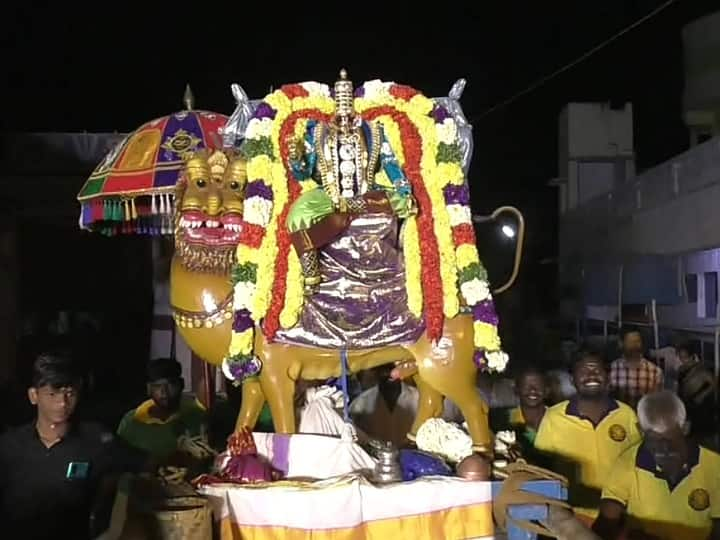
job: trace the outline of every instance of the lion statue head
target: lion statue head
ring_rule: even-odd
[[[179,257],[183,266],[192,271],[221,274],[229,273],[233,263],[236,249],[240,236],[243,211],[244,193],[247,181],[246,160],[238,154],[219,150],[202,150],[186,156],[186,165],[177,184],[175,202],[175,255]]]

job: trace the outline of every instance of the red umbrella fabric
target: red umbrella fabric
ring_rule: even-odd
[[[77,196],[81,206],[80,228],[112,235],[124,233],[157,235],[172,234],[173,193],[180,172],[183,166],[183,154],[206,148],[213,150],[222,148],[223,128],[229,118],[221,114],[203,111],[186,110],[148,122],[119,142],[107,155],[90,176]]]

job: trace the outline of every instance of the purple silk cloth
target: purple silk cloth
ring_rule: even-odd
[[[278,331],[276,341],[304,346],[337,349],[345,348],[353,350],[412,343],[418,340],[424,330],[424,322],[411,314],[407,306],[404,260],[398,247],[397,218],[384,214],[370,214],[356,218],[344,233],[333,242],[320,250],[321,285],[313,296],[306,298],[298,324],[292,328]]]
[[[231,456],[223,472],[224,477],[236,482],[245,483],[269,482],[273,480],[273,471],[270,465],[264,462],[261,458],[256,455],[241,455]]]
[[[273,456],[272,465],[275,469],[281,472],[283,476],[287,476],[289,469],[289,455],[290,435],[277,433],[272,435]]]

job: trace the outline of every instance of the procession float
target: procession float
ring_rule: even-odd
[[[287,85],[252,103],[237,85],[233,89],[238,106],[231,118],[191,109],[149,122],[119,142],[88,180],[79,195],[82,227],[109,235],[131,233],[172,236],[174,243],[170,274],[170,303],[176,327],[195,354],[211,365],[221,365],[225,376],[243,389],[236,429],[226,448],[212,449],[203,441],[181,440],[179,449],[213,465],[191,482],[195,491],[182,493],[191,503],[154,509],[155,523],[185,538],[207,538],[210,506],[222,538],[306,538],[321,531],[324,538],[362,538],[402,534],[414,538],[493,538],[494,521],[504,524],[506,508],[493,515],[493,501],[503,483],[490,481],[494,457],[512,461],[513,434],[490,434],[487,406],[475,389],[476,371],[503,372],[509,357],[502,351],[489,279],[478,255],[466,172],[472,155],[472,133],[458,102],[465,83],[459,80],[446,98],[430,99],[411,86],[372,80],[355,88],[344,69],[333,86],[312,82]],[[393,364],[396,378],[411,378],[419,391],[418,413],[408,438],[415,446],[399,449],[383,441],[359,440],[355,431],[297,433],[296,384],[302,381],[340,380],[340,411],[323,388],[310,389],[328,415],[338,414],[349,427],[347,375],[384,364]],[[462,427],[440,420],[445,398],[458,405],[466,421]],[[276,433],[252,432],[266,401],[272,414]],[[562,479],[553,478],[544,493],[563,499]],[[119,495],[120,507],[127,509],[127,490]],[[548,517],[537,507],[532,519]],[[515,267],[519,265],[521,226]]]
[[[507,361],[498,336],[498,323],[487,275],[478,255],[457,122],[447,109],[411,87],[374,80],[355,88],[344,70],[334,87],[312,82],[283,86],[259,103],[248,125],[241,152],[248,159],[243,222],[233,275],[235,293],[232,341],[223,368],[227,377],[243,383],[243,398],[238,427],[253,427],[263,401],[268,400],[277,432],[294,433],[295,421],[292,400],[295,379],[327,379],[388,363],[395,363],[403,376],[413,378],[421,396],[418,414],[409,437],[412,441],[423,422],[441,414],[444,397],[452,400],[464,413],[476,452],[491,453],[486,404],[480,398],[475,387],[476,370],[503,371]]]

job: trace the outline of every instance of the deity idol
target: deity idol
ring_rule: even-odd
[[[362,120],[355,112],[353,83],[347,77],[346,70],[341,70],[339,79],[334,86],[335,116],[329,123],[309,121],[303,140],[289,140],[289,167],[298,181],[313,178],[321,186],[302,195],[293,205],[288,215],[287,226],[302,266],[306,293],[310,296],[321,282],[318,249],[336,240],[356,216],[369,213],[388,214],[403,219],[418,212],[408,181],[379,123]],[[383,170],[392,183],[392,187],[381,186],[375,183],[375,174]]]

